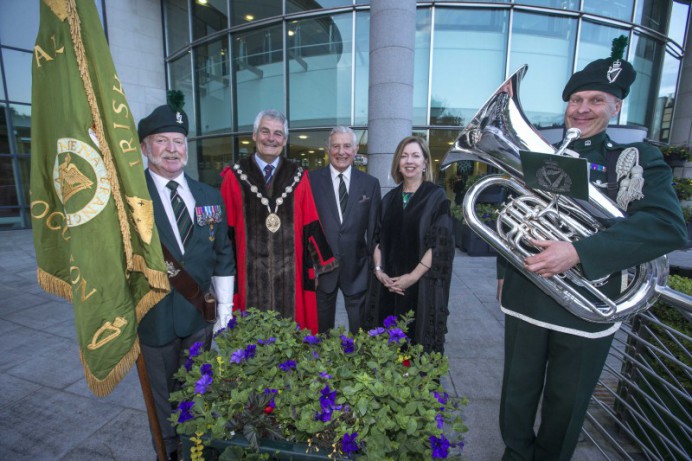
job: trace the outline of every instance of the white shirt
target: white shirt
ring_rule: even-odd
[[[166,186],[170,180],[161,176],[150,170],[149,171],[155,184],[168,219],[181,251],[184,255],[185,250],[181,239],[171,201],[171,190]],[[194,225],[194,209],[196,203],[185,177],[183,173],[172,180],[179,184],[177,190],[178,194],[185,203]]]
[[[264,161],[255,153],[254,157],[256,162],[263,174],[264,174],[264,169],[266,165],[268,165],[269,164]],[[277,156],[273,162],[270,164],[274,167],[272,171],[272,176],[269,178],[271,179],[275,173],[280,161],[280,156]]]
[[[350,189],[350,182],[351,170],[352,166],[350,166],[342,173],[337,170],[330,163],[329,167],[331,175],[333,188],[335,193],[336,203],[336,207],[338,211],[340,222],[343,222],[343,217],[342,215],[339,197],[339,191],[340,181],[339,174],[343,174],[343,178],[347,191],[351,190]]]

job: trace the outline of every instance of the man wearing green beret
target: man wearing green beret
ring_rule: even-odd
[[[606,130],[610,120],[618,114],[636,76],[633,66],[622,58],[626,38],[614,39],[613,55],[609,58],[596,60],[572,76],[565,87],[562,97],[567,103],[565,114],[565,128],[579,128],[582,136],[568,147],[589,161],[590,181],[616,202],[627,215],[606,229],[587,238],[571,243],[563,241],[532,241],[543,251],[525,259],[524,270],[548,278],[562,273],[579,264],[587,279],[592,280],[608,276],[607,282],[599,289],[612,299],[621,292],[622,271],[682,247],[688,240],[680,206],[672,187],[672,174],[658,149],[645,143],[617,144],[608,137]],[[498,275],[502,309],[505,314],[505,358],[500,411],[500,429],[506,448],[502,460],[569,460],[574,452],[592,393],[598,380],[620,322],[608,323],[592,323],[575,316],[542,291],[518,270],[504,261],[498,261]],[[540,424],[536,433],[533,429],[541,399]]]
[[[178,288],[172,278],[181,270],[168,264],[170,257],[166,257],[172,291],[143,317],[140,323],[138,333],[168,458],[177,461],[179,439],[169,420],[173,412],[169,400],[170,393],[180,387],[173,376],[187,360],[186,351],[190,349],[190,355],[196,355],[210,348],[213,332],[225,327],[231,318],[234,278],[236,271],[234,255],[229,239],[223,200],[218,190],[192,179],[183,172],[188,160],[187,144],[188,118],[182,107],[182,93],[169,92],[169,103],[158,107],[138,124],[142,152],[148,160],[148,167],[145,173],[148,188],[153,203],[155,222],[162,244],[193,281],[189,285],[209,293],[212,286],[218,302],[216,325],[209,323],[183,293],[189,290]]]

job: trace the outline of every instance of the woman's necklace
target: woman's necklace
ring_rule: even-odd
[[[402,196],[403,206],[404,210],[409,202],[409,201],[413,194],[413,192],[403,192],[402,190]]]
[[[235,164],[233,167],[237,172],[240,179],[250,186],[250,190],[258,197],[263,205],[266,206],[269,213],[265,221],[265,225],[270,232],[275,233],[281,228],[281,221],[277,213],[279,206],[283,204],[285,198],[293,191],[295,186],[301,178],[303,169],[299,166],[293,179],[293,183],[286,187],[283,193],[275,201],[275,206],[273,212],[269,204],[269,199],[260,192],[258,187],[249,182],[247,176],[241,169],[239,164]]]

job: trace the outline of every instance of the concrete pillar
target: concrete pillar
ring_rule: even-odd
[[[670,140],[670,145],[680,145],[685,144],[692,147],[692,26],[692,7],[688,13],[687,29],[685,43],[684,55],[681,64],[681,76],[675,98],[676,98]],[[692,163],[689,162],[684,166],[683,177],[692,177]]]
[[[414,59],[416,24],[416,0],[372,0],[370,14],[370,53],[368,123],[368,172],[381,180],[383,195],[395,186],[390,173],[393,154],[399,141],[404,137],[410,135],[412,130]]]

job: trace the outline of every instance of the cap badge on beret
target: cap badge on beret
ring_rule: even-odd
[[[182,112],[177,111],[176,114],[176,123],[181,124],[183,124],[183,117],[181,113]]]
[[[616,81],[620,74],[622,70],[621,65],[621,61],[619,60],[614,61],[607,71],[607,79],[609,83],[612,83]]]

